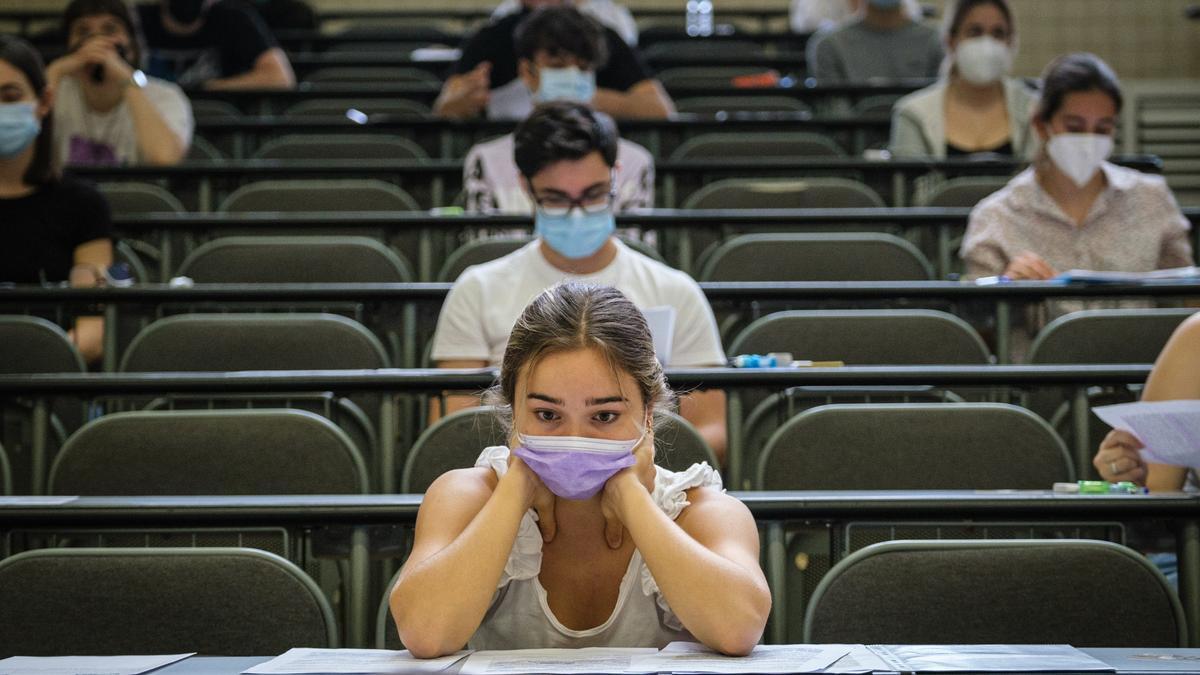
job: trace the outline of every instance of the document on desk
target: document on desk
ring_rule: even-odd
[[[1116,428],[1131,431],[1145,446],[1141,455],[1147,462],[1179,466],[1200,466],[1200,400],[1174,400],[1170,401],[1138,402],[1097,407],[1092,409],[1101,420]]]
[[[630,670],[633,658],[658,653],[655,648],[582,648],[578,649],[537,649],[478,651],[468,656],[458,675],[608,675],[635,672]]]
[[[437,673],[447,669],[471,653],[466,649],[450,655],[431,659],[416,659],[406,650],[293,648],[276,658],[248,669],[244,673],[261,675],[353,674],[396,675]]]
[[[1040,672],[1116,672],[1113,667],[1069,645],[869,645],[871,649],[896,671],[921,673]]]
[[[672,642],[659,652],[634,658],[629,672],[688,673],[709,673],[732,674],[750,673],[761,674],[790,673],[818,673],[851,652],[851,645],[758,645],[748,656],[728,656],[720,654],[698,643],[690,642]]]
[[[0,660],[0,675],[138,675],[183,660],[196,653],[185,653],[170,655],[105,656],[62,656],[40,657],[15,656]]]
[[[843,645],[851,650],[844,656],[820,672],[833,675],[864,675],[873,673],[894,672],[889,664],[872,651],[868,646],[859,644],[860,645]]]

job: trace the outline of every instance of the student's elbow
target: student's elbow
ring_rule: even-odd
[[[454,634],[453,630],[443,622],[437,612],[420,611],[408,597],[406,593],[408,589],[402,581],[394,587],[389,600],[390,608],[400,640],[413,656],[419,658],[433,658],[453,653],[462,648],[467,640]]]
[[[760,630],[753,634],[749,632],[743,634],[733,631],[720,635],[716,640],[707,644],[711,649],[728,656],[747,656],[752,652],[761,637],[762,631]]]
[[[179,139],[172,142],[164,143],[148,149],[143,155],[142,159],[144,164],[152,166],[168,166],[180,163],[186,155],[187,148]]]

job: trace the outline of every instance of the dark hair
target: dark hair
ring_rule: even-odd
[[[1123,97],[1119,81],[1114,71],[1099,57],[1090,53],[1073,53],[1056,58],[1047,67],[1042,76],[1042,88],[1041,97],[1035,112],[1035,118],[1047,122],[1055,115],[1062,106],[1065,98],[1069,93],[1097,91],[1107,94],[1113,101],[1116,109],[1119,114],[1123,105]]]
[[[550,6],[536,10],[518,24],[514,32],[515,55],[520,59],[533,60],[539,51],[546,51],[551,57],[574,56],[593,70],[599,70],[606,63],[608,56],[605,34],[599,24],[573,7],[567,6]]]
[[[1015,26],[1012,13],[1007,0],[956,0],[953,9],[946,14],[946,21],[944,25],[944,33],[947,38],[953,37],[961,28],[968,14],[977,7],[985,5],[993,5],[1000,11],[1008,25],[1010,34],[1015,32]]]
[[[47,83],[44,64],[40,55],[27,41],[14,36],[0,35],[0,60],[7,62],[23,73],[28,80],[39,99],[45,95]],[[35,148],[32,161],[28,168],[24,177],[25,182],[34,185],[41,185],[51,182],[57,178],[57,171],[54,164],[52,142],[53,135],[52,114],[48,113],[41,121],[41,130],[35,142]]]
[[[498,384],[487,393],[486,400],[496,406],[507,432],[512,432],[512,406],[519,400],[518,381],[522,375],[526,377],[540,359],[550,354],[578,349],[597,349],[615,371],[628,373],[636,383],[644,406],[653,411],[655,420],[672,407],[674,399],[654,350],[653,339],[644,315],[622,292],[612,287],[566,281],[545,290],[530,302],[514,325],[505,350]]]
[[[609,115],[594,111],[585,104],[567,101],[551,101],[537,106],[531,114],[518,125],[514,133],[514,160],[522,175],[530,179],[545,167],[562,160],[576,160],[599,151],[605,163],[611,167],[615,165],[618,141],[617,127]]]
[[[78,19],[100,15],[112,15],[122,23],[130,38],[131,52],[127,60],[137,68],[141,67],[141,57],[144,52],[143,39],[137,17],[130,9],[124,0],[72,0],[64,11],[61,25],[64,43],[69,40],[71,27]]]

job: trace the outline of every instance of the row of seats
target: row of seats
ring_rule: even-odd
[[[802,638],[815,643],[919,644],[924,643],[1058,643],[1086,647],[1174,647],[1186,645],[1186,621],[1179,601],[1163,578],[1143,557],[1129,549],[1107,542],[1080,540],[957,541],[894,541],[868,547],[842,560],[823,580],[807,606]],[[331,604],[311,577],[289,561],[265,552],[246,548],[121,549],[36,549],[0,560],[0,656],[200,652],[206,655],[278,654],[295,647],[338,647],[338,629]],[[378,648],[401,648],[385,595],[379,605],[376,635]],[[1107,600],[1113,588],[1121,588],[1126,621],[1113,622]]]

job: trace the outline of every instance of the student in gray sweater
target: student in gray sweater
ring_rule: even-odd
[[[901,0],[866,0],[861,17],[829,32],[816,35],[810,41],[808,49],[809,74],[822,83],[858,82],[936,77],[943,57],[943,47],[937,31],[922,24],[908,13]]]

